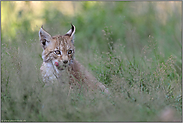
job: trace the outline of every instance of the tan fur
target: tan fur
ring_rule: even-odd
[[[74,56],[75,50],[73,37],[75,32],[75,27],[73,24],[72,27],[66,34],[62,36],[63,35],[52,36],[41,27],[41,28],[39,32],[39,40],[40,40],[43,51],[42,53],[43,63],[40,69],[43,78],[44,79],[42,80],[48,84],[57,82],[62,84],[63,83],[68,83],[71,85],[76,85],[81,86],[81,84],[85,86],[85,88],[86,88],[90,90],[95,90],[99,88],[106,93],[108,93],[108,91],[106,88],[102,83],[98,82],[96,78],[85,69],[78,61],[74,59]]]

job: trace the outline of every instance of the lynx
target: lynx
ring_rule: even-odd
[[[75,26],[71,24],[71,29],[64,35],[51,36],[42,26],[39,32],[39,39],[43,50],[42,55],[43,62],[41,68],[40,68],[43,80],[46,84],[54,83],[57,82],[62,84],[65,83],[69,83],[70,87],[72,87],[72,85],[84,85],[88,90],[92,90],[94,91],[98,88],[102,91],[109,94],[108,90],[102,83],[98,82],[96,78],[90,73],[76,60],[75,59],[74,55],[75,53],[74,40]]]

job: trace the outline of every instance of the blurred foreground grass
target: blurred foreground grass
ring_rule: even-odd
[[[0,3],[2,8],[1,13],[2,17],[1,50],[1,116],[2,120],[51,121],[160,121],[164,120],[171,121],[175,120],[180,122],[182,114],[182,98],[181,81],[182,77],[181,44],[181,20],[180,11],[181,9],[180,2],[36,2],[8,2],[4,1]],[[40,67],[42,62],[41,55],[42,50],[38,38],[39,27],[43,24],[45,29],[53,35],[66,33],[70,27],[70,21],[76,26],[75,44],[76,50],[76,58],[86,67],[103,83],[111,90],[111,97],[99,92],[93,94],[81,92],[76,89],[68,96],[68,88],[64,86],[51,86],[43,89],[44,84],[40,76]],[[72,12],[70,6],[68,12],[60,10],[59,6],[73,5]],[[158,7],[165,8],[159,11]]]

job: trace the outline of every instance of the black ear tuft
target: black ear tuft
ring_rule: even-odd
[[[71,24],[72,28],[71,26],[72,32],[74,31],[74,26],[72,24],[71,22]]]
[[[73,26],[71,22],[71,29],[64,35],[66,36],[70,36],[70,38],[73,38],[75,31],[75,27],[74,24]]]

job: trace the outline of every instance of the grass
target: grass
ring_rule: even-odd
[[[66,22],[72,21],[76,28],[75,42],[76,52],[76,59],[80,61],[86,68],[96,76],[98,80],[106,85],[111,92],[110,96],[104,94],[100,92],[96,92],[93,94],[74,89],[68,97],[68,89],[67,85],[53,85],[48,87],[44,87],[39,69],[42,63],[41,54],[42,50],[38,38],[38,27],[32,30],[29,23],[33,20],[31,17],[37,18],[31,11],[31,7],[23,10],[20,19],[16,13],[12,16],[16,21],[6,22],[7,28],[2,27],[1,41],[2,39],[1,48],[1,105],[1,120],[7,120],[44,121],[111,121],[160,121],[164,120],[173,121],[181,121],[182,111],[182,93],[181,86],[182,72],[181,53],[181,34],[179,31],[179,15],[168,16],[166,22],[170,24],[168,27],[157,20],[155,20],[154,13],[155,4],[149,4],[150,8],[146,13],[147,18],[140,14],[134,15],[127,7],[133,7],[134,2],[103,3],[81,2],[81,12],[72,17],[66,16],[53,7],[49,10],[46,3],[42,16],[47,17],[44,22],[45,28],[54,35],[61,31],[66,32],[70,25]],[[156,27],[150,26],[147,22],[142,23],[142,17],[147,19]],[[4,1],[1,6],[8,9],[8,4]],[[164,116],[166,109],[170,110],[170,115]],[[27,17],[25,10],[29,10],[29,20]],[[16,3],[11,3],[11,8],[16,7]],[[16,30],[16,35],[13,34],[13,26]],[[113,19],[115,19],[116,24],[112,24]],[[123,11],[124,16],[121,16],[121,11]],[[54,6],[50,2],[49,6]],[[2,12],[7,12],[4,8]],[[96,14],[98,10],[102,11]],[[149,15],[152,19],[148,19]],[[30,6],[28,1],[27,6]],[[10,24],[12,27],[8,28]]]

